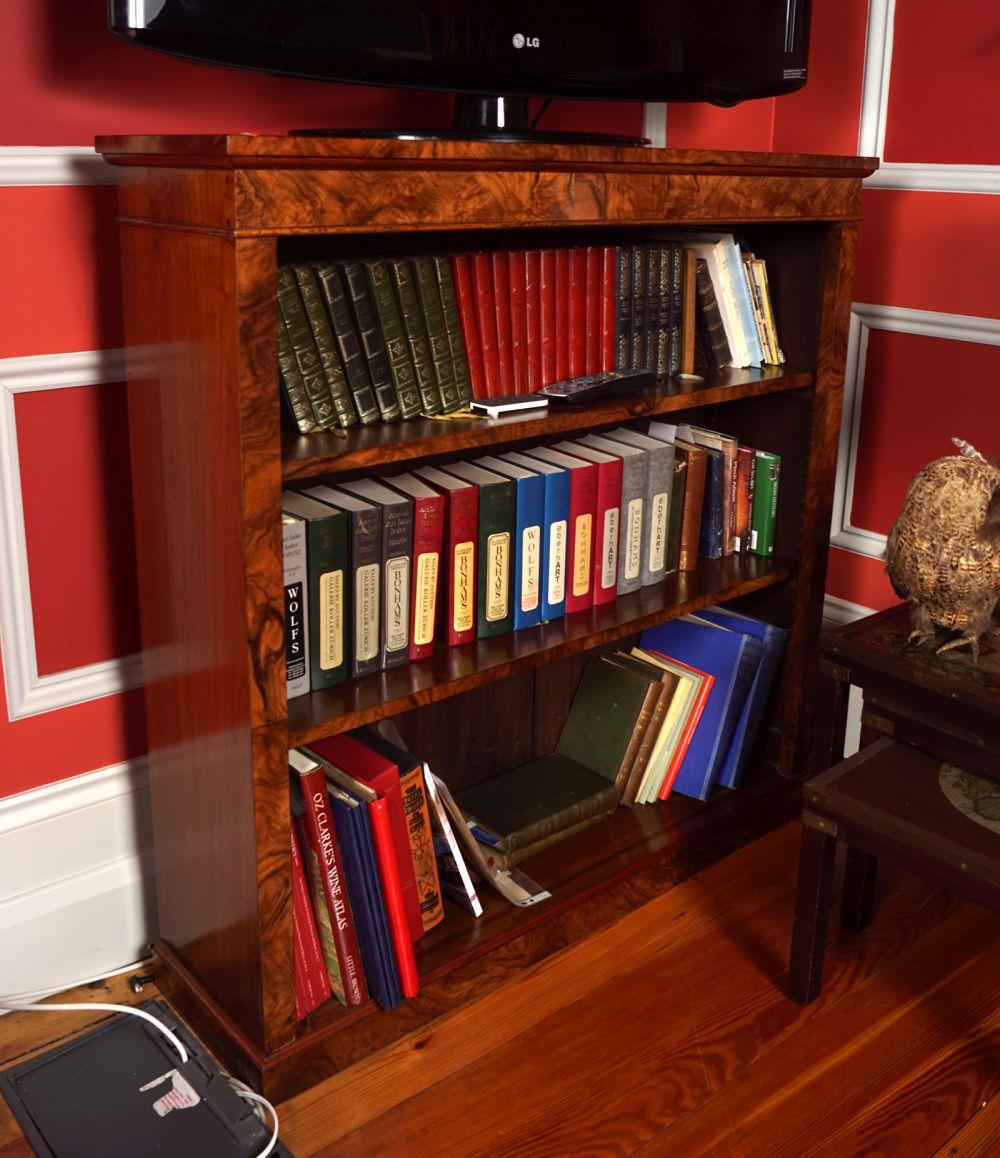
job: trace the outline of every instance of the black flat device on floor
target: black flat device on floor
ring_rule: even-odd
[[[117,1015],[86,1034],[0,1073],[0,1090],[29,1142],[42,1158],[256,1158],[271,1138],[273,1123],[263,1124],[247,1102],[237,1094],[212,1059],[164,1003],[155,999],[138,1006],[163,1021],[184,1043],[190,1058],[183,1066],[173,1046],[154,1026],[134,1016]],[[291,1158],[290,1152],[279,1142],[271,1154]]]
[[[563,403],[578,403],[631,392],[653,384],[657,381],[657,375],[651,369],[630,370],[602,372],[564,380],[542,387],[537,393],[554,402]]]

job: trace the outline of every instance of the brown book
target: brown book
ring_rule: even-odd
[[[678,567],[682,571],[695,569],[697,565],[701,520],[707,469],[707,451],[693,444],[678,439],[675,443],[675,454],[687,462],[683,512],[681,518],[680,545]]]
[[[683,254],[681,325],[681,373],[688,375],[695,373],[695,352],[697,341],[696,321],[697,301],[697,255],[693,250],[685,248]]]
[[[504,851],[498,847],[481,842],[482,851],[489,867],[504,870],[508,870],[537,855],[555,844],[584,830],[616,812],[617,805],[612,804],[603,812],[588,816],[566,828],[554,831],[534,842],[510,852]]]
[[[756,451],[750,447],[739,446],[737,460],[735,543],[735,549],[745,551],[749,549],[751,516],[753,501]]]
[[[639,743],[621,795],[621,804],[634,805],[637,790],[642,781],[650,756],[679,681],[677,675],[623,652],[617,652],[611,656],[602,656],[605,660],[627,668],[645,676],[651,681],[651,689],[658,686],[658,693]]]
[[[599,658],[604,662],[633,671],[648,681],[648,688],[635,723],[625,756],[615,782],[620,800],[624,803],[624,795],[626,788],[632,777],[636,762],[642,750],[644,742],[657,711],[663,692],[663,686],[658,674],[644,669],[640,661],[630,661],[630,657],[619,657],[603,655]]]

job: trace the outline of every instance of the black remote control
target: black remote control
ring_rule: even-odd
[[[630,392],[654,384],[657,380],[656,372],[646,369],[638,369],[597,373],[564,380],[543,387],[537,392],[554,402],[567,403],[578,403]]]

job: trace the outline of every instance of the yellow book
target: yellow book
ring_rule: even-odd
[[[665,775],[675,751],[682,731],[697,692],[697,680],[681,665],[638,648],[631,648],[632,655],[673,673],[678,677],[678,682],[656,741],[647,763],[646,770],[635,796],[635,803],[651,803],[656,801]]]

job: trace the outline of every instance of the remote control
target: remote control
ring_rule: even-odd
[[[646,369],[603,372],[564,380],[541,388],[538,393],[555,402],[572,403],[595,400],[601,397],[627,393],[654,384],[657,380],[656,372]]]

